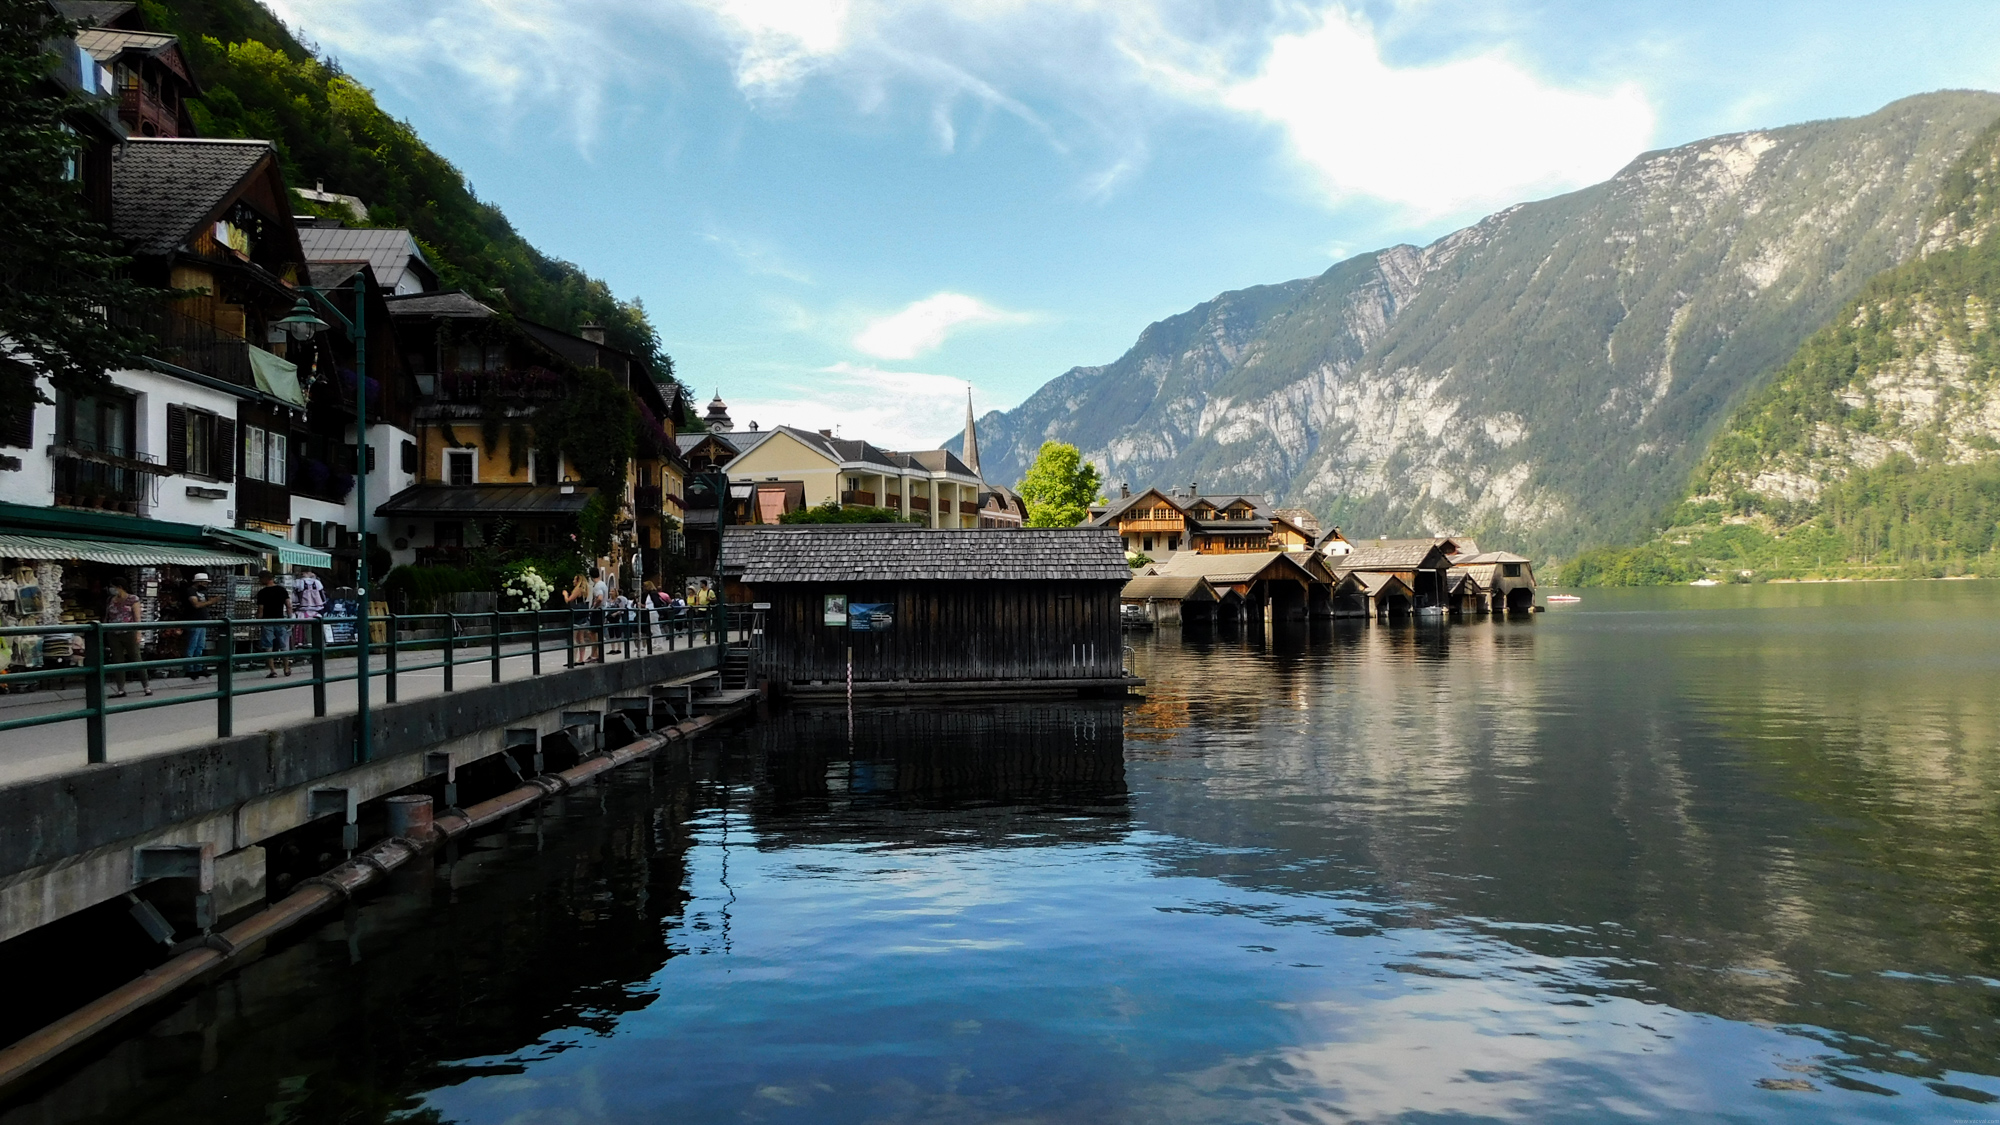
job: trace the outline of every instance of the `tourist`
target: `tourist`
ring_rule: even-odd
[[[603,576],[604,571],[602,565],[593,569],[591,583],[589,589],[589,601],[593,631],[602,636],[606,621],[606,611],[609,601],[609,588]],[[605,652],[601,644],[597,649],[597,658],[600,663],[605,659]]]
[[[276,653],[283,652],[283,674],[288,678],[291,674],[291,614],[292,600],[290,592],[278,582],[275,575],[267,571],[262,574],[263,586],[255,593],[256,615],[265,622],[262,627],[262,648],[267,654],[267,678],[277,678],[279,658]]]
[[[573,628],[572,633],[571,654],[574,663],[586,663],[590,661],[592,648],[597,639],[591,627],[592,615],[590,606],[591,594],[591,585],[586,575],[580,572],[574,580],[570,589],[564,596],[564,601],[571,611]]]
[[[198,622],[213,619],[221,602],[220,596],[209,592],[209,575],[204,572],[196,572],[184,597],[183,621]],[[185,629],[186,641],[185,655],[189,660],[184,670],[189,680],[197,680],[208,674],[205,665],[197,661],[205,653],[208,627],[199,625],[190,625]]]
[[[140,644],[141,636],[138,630],[104,630],[101,634],[105,642],[106,662],[117,665],[113,673],[117,690],[113,693],[117,697],[127,696],[127,673],[123,665],[137,662],[141,659]],[[121,581],[114,580],[107,584],[107,601],[103,620],[106,625],[139,623],[141,616],[140,600],[128,591]],[[142,669],[137,672],[146,696],[151,696],[150,671]]]

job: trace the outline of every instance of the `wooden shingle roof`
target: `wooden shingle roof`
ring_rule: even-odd
[[[112,181],[113,209],[112,228],[140,256],[161,256],[174,251],[216,217],[263,162],[274,158],[270,143],[263,140],[222,140],[203,138],[134,138],[121,147],[114,157]]]
[[[1108,581],[1123,584],[1132,576],[1119,537],[1110,529],[1086,528],[1001,530],[931,529],[911,525],[786,525],[727,529],[722,549],[724,573],[747,584],[819,582],[1024,580],[1031,581]]]
[[[1356,543],[1352,552],[1329,561],[1330,565],[1340,570],[1395,570],[1434,569],[1443,564],[1444,559],[1435,542],[1428,540],[1378,541]]]

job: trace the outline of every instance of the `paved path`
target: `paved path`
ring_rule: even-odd
[[[216,701],[200,700],[107,717],[107,745],[109,761],[129,760],[191,747],[216,738]],[[0,732],[0,786],[75,770],[87,765],[85,722],[75,720]],[[313,718],[310,660],[294,660],[292,678],[267,679],[261,653],[252,664],[239,665],[235,681],[238,691],[290,684],[276,690],[235,698],[233,729],[237,735],[270,729]],[[39,714],[54,714],[83,707],[83,690],[78,687],[0,697],[0,717],[9,720]],[[458,651],[453,685],[460,690],[492,683],[491,643],[476,637]],[[444,694],[443,668],[397,672],[398,701]],[[154,680],[154,702],[215,691],[214,677],[193,681],[179,676]],[[502,646],[501,682],[531,677],[533,663],[526,643]],[[328,715],[354,712],[355,683],[347,681],[327,685]],[[566,655],[558,637],[545,640],[540,664],[543,674],[563,671]],[[378,707],[386,700],[382,653],[371,657],[371,703]],[[401,665],[429,664],[442,657],[439,649],[399,651]],[[352,674],[354,659],[328,660],[328,675]],[[133,703],[143,699],[135,682],[127,699],[107,699],[114,703]],[[608,660],[623,659],[623,645],[608,645]],[[643,642],[633,641],[632,655],[644,656]],[[667,651],[667,641],[660,640],[654,651]]]

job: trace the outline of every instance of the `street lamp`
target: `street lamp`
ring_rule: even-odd
[[[355,375],[356,451],[355,493],[360,541],[356,586],[358,603],[356,633],[357,740],[355,750],[356,763],[372,760],[369,654],[371,638],[367,525],[368,516],[366,479],[368,471],[365,316],[368,274],[360,271],[354,277],[354,316],[350,319],[331,303],[327,291],[308,286],[299,287],[302,294],[290,314],[276,323],[294,339],[303,342],[334,325],[314,314],[313,301],[342,328],[356,349]]]

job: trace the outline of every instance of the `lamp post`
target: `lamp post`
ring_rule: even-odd
[[[368,515],[366,478],[368,473],[365,316],[368,276],[365,270],[354,275],[354,316],[350,319],[330,302],[327,292],[310,286],[300,286],[344,331],[356,349],[355,375],[356,453],[355,492],[360,547],[356,575],[357,609],[356,639],[357,738],[354,755],[357,764],[372,760],[369,656],[371,639],[368,543],[366,525]],[[278,326],[302,342],[333,326],[315,315],[310,301],[303,295],[289,315],[278,322]]]

